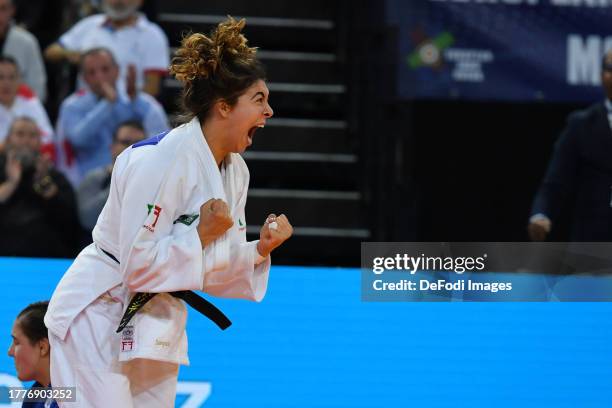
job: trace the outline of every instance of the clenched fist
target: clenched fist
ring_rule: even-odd
[[[547,237],[551,229],[552,225],[551,220],[545,217],[541,217],[533,220],[528,224],[528,235],[532,241],[544,241]]]
[[[224,234],[227,230],[233,226],[233,222],[227,205],[222,199],[210,199],[200,207],[200,221],[197,229],[203,248]]]
[[[257,250],[260,255],[265,258],[276,248],[279,246],[291,236],[293,232],[293,228],[284,214],[277,216],[270,213],[260,231],[260,239],[257,245]]]

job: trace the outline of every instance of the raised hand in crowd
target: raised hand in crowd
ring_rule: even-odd
[[[133,101],[137,96],[137,76],[136,67],[133,65],[129,65],[127,69],[126,80],[126,91],[129,98]]]
[[[51,175],[50,174],[50,170],[53,165],[52,159],[46,155],[42,154],[38,156],[37,155],[36,168],[33,181],[34,181],[33,186],[34,191],[45,199],[52,199],[58,192],[58,188]]]
[[[100,92],[102,97],[112,103],[114,103],[117,99],[117,91],[114,84],[113,84],[109,82],[102,82],[100,85]]]
[[[16,156],[16,151],[10,151],[7,153],[7,157],[5,166],[6,180],[0,184],[0,203],[7,201],[11,197],[18,186],[21,180],[23,169],[20,160]]]

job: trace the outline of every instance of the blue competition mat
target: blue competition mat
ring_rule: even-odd
[[[612,303],[467,303],[361,302],[360,270],[333,268],[304,268],[275,266],[272,270],[267,297],[259,304],[237,300],[212,299],[230,318],[234,325],[224,333],[198,313],[190,312],[188,327],[191,366],[181,368],[177,407],[317,408],[322,407],[370,408],[375,407],[612,407]],[[48,298],[70,261],[0,258],[0,286],[4,289],[0,307],[0,327],[4,328],[4,347],[9,348],[12,319],[29,302]],[[15,372],[11,359],[4,353],[0,358],[0,385],[13,385]],[[0,401],[0,407],[10,407],[9,403]]]

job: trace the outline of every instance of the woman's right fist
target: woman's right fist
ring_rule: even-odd
[[[197,229],[203,248],[224,234],[229,229],[234,225],[227,205],[222,199],[210,199],[200,207],[200,221]]]

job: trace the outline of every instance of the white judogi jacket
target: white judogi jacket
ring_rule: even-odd
[[[270,261],[269,257],[255,266],[257,241],[247,242],[245,212],[249,175],[248,169],[240,154],[231,154],[226,157],[220,171],[202,133],[199,120],[194,120],[169,132],[143,141],[126,150],[118,157],[113,171],[110,194],[93,232],[94,243],[83,250],[61,280],[52,297],[45,320],[48,329],[61,339],[65,337],[74,318],[96,299],[118,285],[125,287],[125,305],[134,292],[169,292],[181,290],[202,290],[214,296],[242,298],[260,301],[266,292]],[[120,343],[120,360],[143,358],[187,364],[187,348],[185,332],[186,309],[183,302],[166,293],[155,297],[136,314],[124,331],[122,340],[129,339],[131,344]],[[197,231],[200,207],[211,198],[223,199],[228,204],[234,224],[230,230],[203,250]],[[103,252],[102,248],[120,260],[120,266]],[[118,325],[122,316],[116,316]]]

